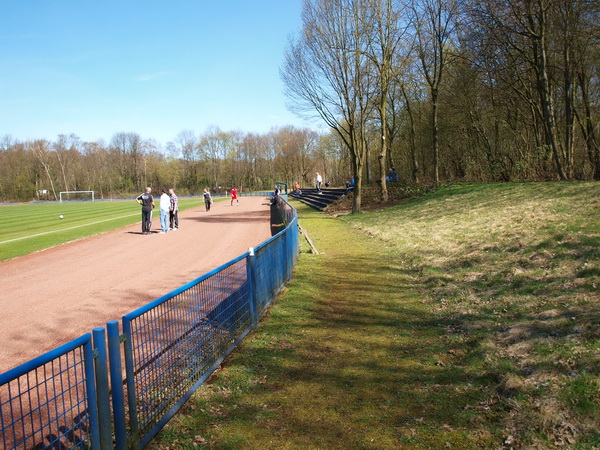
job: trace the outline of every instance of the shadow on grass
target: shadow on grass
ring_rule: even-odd
[[[325,255],[302,255],[293,278],[256,330],[204,389],[199,390],[182,418],[163,434],[162,442],[191,442],[199,434],[207,445],[219,448],[392,448],[407,446],[426,448],[463,448],[532,445],[544,446],[563,445],[581,437],[581,442],[598,443],[593,417],[597,417],[597,343],[600,338],[600,322],[597,309],[598,241],[592,237],[569,238],[557,235],[535,246],[507,250],[497,246],[473,258],[459,256],[439,266],[407,267],[378,242],[347,228],[338,221],[300,208],[302,225],[307,227]]]
[[[243,395],[224,398],[217,391],[197,420],[218,425],[209,432],[217,445],[229,445],[241,438],[232,427],[252,428],[255,433],[269,433],[276,429],[279,438],[297,448],[304,446],[322,448],[396,446],[402,442],[438,446],[441,433],[445,442],[487,443],[487,438],[467,435],[471,421],[492,404],[486,387],[498,382],[491,372],[473,370],[462,360],[477,351],[477,340],[466,336],[450,345],[445,341],[447,334],[446,325],[417,305],[402,304],[402,296],[417,296],[408,285],[399,286],[394,277],[380,276],[389,272],[389,267],[379,259],[364,256],[360,258],[333,258],[311,264],[313,272],[299,271],[280,306],[276,307],[252,343],[244,343],[239,353],[224,365],[228,374],[214,381],[224,389],[243,387]],[[293,293],[311,291],[316,285],[319,293],[310,303]],[[223,417],[213,414],[208,405],[217,402],[227,411]],[[421,426],[421,431],[410,431],[416,425]]]

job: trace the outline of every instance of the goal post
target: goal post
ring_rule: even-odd
[[[95,191],[87,190],[89,191],[63,191],[59,193],[60,201],[61,204],[63,201],[63,194],[67,195],[72,194],[85,194],[83,193],[91,194],[91,201],[94,202],[95,200]]]

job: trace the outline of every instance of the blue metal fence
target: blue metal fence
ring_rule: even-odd
[[[36,448],[99,448],[99,428],[91,335],[87,334],[58,348],[0,375],[0,403],[1,409],[0,426],[5,448],[31,449]]]
[[[298,226],[296,210],[279,197],[273,206],[286,223],[286,228],[254,249],[122,318],[122,335],[117,321],[107,323],[107,346],[103,328],[94,329],[93,338],[88,334],[0,376],[0,402],[2,413],[0,420],[4,449],[55,448],[143,448],[257,323],[259,318],[291,275],[298,256]],[[109,373],[111,390],[109,394]]]
[[[251,294],[246,271],[246,255],[243,255],[194,281],[142,308],[123,317],[123,330],[126,342],[127,389],[135,393],[134,404],[129,404],[130,411],[136,410],[141,446],[145,445],[233,348],[251,329]]]

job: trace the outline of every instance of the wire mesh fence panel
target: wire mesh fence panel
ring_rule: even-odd
[[[283,251],[285,247],[284,230],[256,248],[254,251],[254,275],[253,279],[255,296],[256,296],[257,310],[260,316],[276,295],[285,279],[285,252]]]
[[[91,341],[88,334],[12,370],[0,375],[0,405],[2,413],[0,417],[0,427],[3,449],[77,448],[90,448],[97,438],[97,422]]]
[[[288,272],[286,281],[291,278],[293,269],[297,261],[299,254],[299,232],[298,219],[296,215],[296,211],[294,209],[293,212],[294,217],[292,217],[286,229],[286,252],[287,270]]]
[[[292,207],[289,203],[281,198],[277,198],[276,207],[280,216],[285,224],[285,228],[282,233],[284,235],[283,239],[284,241],[282,250],[284,253],[284,260],[286,275],[284,282],[291,278],[292,271],[297,259],[299,252],[298,219],[296,209]]]
[[[280,215],[285,222],[286,226],[290,224],[297,215],[297,213],[295,209],[280,197],[277,197],[276,202],[276,206],[280,213]]]
[[[244,256],[233,263],[191,283],[181,290],[156,301],[154,306],[140,313],[131,313],[123,318],[123,328],[131,341],[133,366],[133,384],[135,388],[137,419],[139,423],[139,433],[142,439],[174,409],[181,400],[213,367],[239,337],[251,327],[250,303],[251,293],[247,277],[246,260]]]

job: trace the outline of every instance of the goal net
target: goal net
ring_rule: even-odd
[[[95,191],[64,191],[60,192],[60,204],[65,200],[87,200],[91,197],[91,201],[95,201]]]

